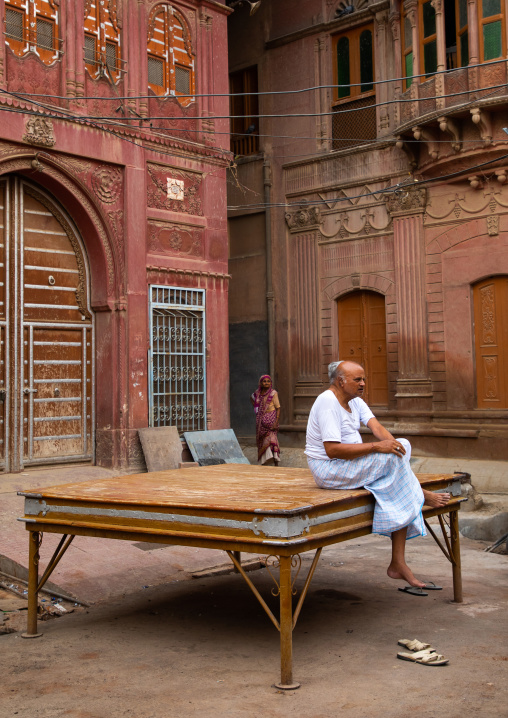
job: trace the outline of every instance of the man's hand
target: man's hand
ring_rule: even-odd
[[[373,451],[380,453],[393,453],[401,457],[405,455],[406,451],[403,445],[398,441],[394,439],[386,439],[372,444]]]

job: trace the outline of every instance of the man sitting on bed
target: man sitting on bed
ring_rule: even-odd
[[[389,431],[381,425],[361,397],[365,387],[365,374],[362,366],[350,361],[339,361],[328,365],[330,388],[318,396],[311,410],[308,421],[305,451],[310,469],[318,486],[327,489],[352,489],[365,488],[375,496],[373,532],[388,536],[392,539],[392,558],[386,574],[391,578],[404,580],[415,588],[434,588],[433,584],[427,585],[415,577],[405,561],[405,539],[426,535],[422,511],[423,504],[432,507],[444,506],[450,499],[449,493],[436,493],[422,489],[409,464],[411,447],[407,439],[395,439]],[[359,432],[360,422],[368,427],[378,441],[363,443]]]

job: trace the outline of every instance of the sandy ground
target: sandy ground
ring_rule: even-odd
[[[139,590],[138,585],[124,595],[40,624],[44,636],[26,641],[17,633],[0,636],[1,718],[195,718],[267,718],[287,716],[302,718],[406,718],[411,712],[422,718],[508,717],[508,557],[483,552],[484,544],[462,539],[465,603],[452,604],[451,569],[432,539],[417,539],[408,544],[409,560],[418,576],[441,583],[445,589],[423,598],[402,594],[384,572],[389,552],[389,540],[374,535],[324,550],[294,634],[294,678],[302,683],[298,691],[280,692],[272,686],[279,677],[278,634],[239,575],[193,579],[187,577]],[[398,638],[416,638],[429,642],[450,660],[449,666],[431,668],[396,659]],[[273,582],[265,569],[249,574],[275,611],[278,601],[269,595]],[[301,588],[311,556],[306,554],[296,587]],[[170,556],[172,547],[158,549],[159,556]]]

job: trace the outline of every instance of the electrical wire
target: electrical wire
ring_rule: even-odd
[[[222,119],[282,119],[302,117],[333,117],[345,113],[349,114],[364,111],[364,107],[318,113],[296,113],[265,115],[231,115],[213,116],[213,120]],[[102,122],[119,122],[118,116],[84,115],[73,115],[62,110],[30,99],[30,104],[42,107],[48,112],[60,114],[69,119],[79,121]],[[126,124],[129,120],[133,123],[150,123],[154,121],[166,120],[173,122],[182,122],[186,120],[193,120],[198,121],[203,119],[202,115],[196,116],[169,117],[165,116],[151,116],[143,118],[124,118],[123,126],[133,128],[134,124]],[[422,100],[416,99],[396,99],[369,105],[368,108],[380,107],[403,102],[416,102],[437,99],[444,99],[468,93],[464,91],[429,97]],[[455,112],[473,104],[478,104],[479,98],[446,108],[443,112]],[[18,94],[0,88],[0,94],[9,95],[21,101],[27,101]],[[491,92],[480,99],[491,96],[497,90],[508,85],[508,82],[488,88]],[[172,131],[188,131],[184,128],[166,128]],[[214,132],[210,134],[244,134],[234,132],[230,133]],[[151,129],[166,129],[159,126]],[[278,137],[269,134],[265,137]],[[351,138],[338,138],[342,140]],[[253,133],[245,133],[246,136]],[[294,139],[305,139],[297,137]]]
[[[435,72],[430,76],[424,73],[416,74],[406,77],[398,77],[359,83],[349,83],[345,85],[321,85],[293,90],[270,91],[231,93],[195,93],[191,95],[178,95],[180,99],[190,98],[231,97],[284,95],[301,94],[307,92],[325,89],[336,89],[344,87],[362,87],[366,85],[379,85],[423,78],[430,79],[436,75],[447,74],[462,69],[466,70],[476,68],[506,63],[506,58],[464,66],[459,68],[447,69]],[[23,97],[43,97],[68,101],[79,100],[129,101],[147,99],[165,99],[169,96],[158,96],[154,94],[110,97],[102,96],[83,96],[75,97],[55,95],[51,95],[44,93],[22,93]],[[170,97],[176,97],[176,95],[170,95]]]
[[[55,118],[83,124],[87,123],[99,129],[107,132],[138,147],[165,155],[174,156],[174,152],[168,152],[150,147],[146,147],[140,140],[130,140],[123,135],[119,134],[109,127],[98,124],[80,116],[70,116],[64,113],[60,112],[64,117]],[[437,177],[419,181],[414,181],[410,184],[404,184],[404,188],[441,181],[472,172],[483,167],[507,158],[508,154],[506,154],[455,172]],[[300,201],[296,203],[263,203],[235,206],[228,206],[229,211],[248,208],[253,209],[269,207],[301,207],[307,205],[326,204],[333,200],[329,198],[322,201]],[[371,192],[349,197],[346,199],[353,199],[400,190],[401,182],[391,186],[375,192]],[[43,113],[21,109],[8,108],[0,105],[0,110],[11,111],[21,114],[29,114],[43,117]],[[46,105],[32,100],[31,103],[47,110]],[[16,93],[0,90],[3,92],[19,99]],[[335,198],[336,202],[347,198]],[[51,110],[54,116],[55,111]]]
[[[227,209],[232,211],[239,210],[246,210],[282,207],[287,209],[294,208],[302,209],[306,206],[315,206],[317,205],[376,196],[396,192],[405,192],[416,187],[432,183],[441,182],[459,176],[466,174],[470,174],[484,167],[493,163],[508,159],[508,153],[475,165],[436,177],[419,180],[409,179],[405,182],[401,182],[378,190],[345,197],[330,197],[325,200],[300,200],[295,203],[263,203],[232,206],[228,206]]]

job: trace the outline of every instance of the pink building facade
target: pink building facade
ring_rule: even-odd
[[[253,18],[236,10],[230,21],[230,77],[257,76],[259,120],[251,118],[257,138],[236,158],[238,183],[229,189],[231,325],[239,344],[249,346],[249,336],[264,349],[243,372],[273,372],[282,404],[282,441],[301,446],[310,405],[326,384],[326,366],[332,360],[352,358],[367,367],[368,399],[378,417],[398,435],[408,436],[421,455],[508,459],[508,327],[506,317],[508,277],[508,236],[507,33],[506,3],[435,0],[365,1],[280,2],[263,4]],[[236,298],[245,295],[247,276],[255,276],[260,295],[255,303],[240,305]],[[249,417],[233,413],[233,427],[250,434]],[[231,351],[233,386],[238,358]]]
[[[182,430],[229,427],[227,327],[228,280],[226,217],[226,169],[229,164],[227,97],[214,96],[227,93],[227,7],[213,0],[162,1],[37,0],[36,4],[17,0],[0,4],[0,22],[6,38],[0,49],[0,174],[3,236],[1,405],[3,470],[20,471],[24,466],[86,460],[105,466],[141,468],[145,465],[136,430],[141,427],[175,424]]]

